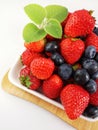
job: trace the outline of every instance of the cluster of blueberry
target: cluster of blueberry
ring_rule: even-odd
[[[89,93],[93,93],[96,92],[97,88],[97,85],[95,81],[94,80],[98,79],[98,64],[96,59],[97,59],[98,54],[96,54],[96,50],[94,46],[88,46],[85,51],[84,54],[84,55],[81,59],[80,64],[81,62],[82,67],[81,69],[77,69],[74,75],[74,78],[75,82],[83,86],[84,86],[84,87]]]
[[[94,46],[88,46],[87,49],[86,49],[84,54],[80,61],[80,62],[82,66],[82,68],[81,69],[77,69],[75,73],[74,78],[75,82],[83,86],[84,88],[85,89],[91,94],[95,93],[97,90],[97,85],[96,80],[98,80],[98,53],[96,53],[96,50]],[[98,107],[93,105],[89,104],[87,108],[85,110],[83,114],[85,116],[93,118],[98,117]]]
[[[51,58],[58,67],[58,75],[64,80],[68,80],[73,74],[74,80],[75,82],[80,85],[84,86],[84,87],[89,93],[93,93],[96,92],[97,88],[97,84],[96,84],[95,80],[98,79],[98,54],[96,54],[96,50],[94,46],[88,46],[85,51],[82,57],[79,62],[81,64],[81,68],[80,68],[75,71],[73,70],[73,66],[72,66],[69,64],[65,63],[65,61],[61,54],[58,52],[57,52],[59,49],[59,47],[56,41],[52,41],[48,43],[47,43],[45,47],[45,51],[47,52],[51,52]]]
[[[89,79],[88,83],[85,85],[85,89],[90,93],[93,93],[97,91],[97,85],[95,81],[98,80],[98,54],[93,46],[89,47],[88,48],[85,52],[85,57],[82,58],[81,62],[84,68],[88,70],[86,71],[88,71],[91,78],[92,79],[86,78],[84,79]],[[98,117],[98,107],[91,104],[89,104],[87,108],[85,110],[83,114],[85,116],[93,118]],[[95,27],[93,32],[97,35],[98,35],[98,28],[96,27]],[[87,77],[89,77],[88,75]]]
[[[58,75],[62,78],[63,81],[66,81],[70,79],[71,78],[73,78],[73,82],[80,85],[85,89],[91,94],[95,93],[97,90],[97,85],[96,81],[98,78],[98,53],[96,53],[96,49],[95,47],[91,45],[86,48],[85,51],[82,56],[78,62],[79,66],[80,65],[79,69],[78,67],[75,68],[73,64],[73,66],[65,62],[64,58],[63,57],[60,52],[59,43],[58,45],[57,41],[51,41],[47,43],[45,47],[45,52],[50,53],[51,53],[50,57],[54,62],[58,69],[57,70]],[[86,109],[83,114],[88,117],[94,118],[98,116],[98,107],[90,104]],[[96,27],[95,27],[93,32],[97,34],[98,36],[98,28]]]

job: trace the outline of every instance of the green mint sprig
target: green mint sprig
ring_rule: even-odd
[[[61,22],[67,17],[68,13],[68,12],[67,8],[59,5],[51,5],[44,7],[41,6],[37,4],[30,4],[26,6],[25,5],[24,11],[25,9],[25,12],[32,21],[32,23],[29,23],[24,27],[23,32],[23,37],[26,43],[27,42],[32,42],[37,41],[42,39],[48,34],[54,37],[55,38],[56,38],[60,39],[62,36],[62,29]]]

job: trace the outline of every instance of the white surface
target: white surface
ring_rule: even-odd
[[[1,80],[4,74],[8,69],[14,61],[14,60],[21,52],[23,47],[22,30],[25,24],[29,21],[28,17],[24,14],[23,8],[26,4],[31,3],[38,3],[44,5],[51,4],[55,3],[62,4],[69,8],[69,12],[77,9],[81,9],[83,8],[95,10],[94,15],[97,19],[98,21],[98,9],[97,4],[98,6],[98,1],[96,0],[47,0],[37,0],[0,0],[0,80]],[[49,130],[76,130],[70,126],[52,114],[45,110],[33,104],[13,96],[6,93],[0,88],[0,130]]]

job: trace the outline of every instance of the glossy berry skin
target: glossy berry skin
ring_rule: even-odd
[[[95,57],[95,59],[98,63],[98,52]]]
[[[89,96],[88,92],[81,87],[81,86],[73,84],[68,84],[70,85],[65,86],[63,90],[61,92],[60,97],[62,104],[64,107],[67,114],[69,118],[73,120],[78,118],[83,112],[88,105],[89,101]]]
[[[85,57],[87,58],[91,58],[91,59],[95,57],[96,53],[96,48],[93,46],[91,45],[87,47],[85,51]]]
[[[83,53],[85,48],[84,42],[83,41],[78,39],[79,40],[74,40],[70,38],[65,38],[67,39],[62,40],[60,44],[61,52],[62,55],[67,63],[72,64],[73,64],[79,60]]]
[[[58,53],[56,52],[51,55],[51,59],[54,61],[55,65],[59,66],[60,65],[64,63],[64,58]]]
[[[52,74],[54,70],[54,66],[55,68],[54,63],[51,59],[50,59],[39,57],[41,58],[37,58],[32,61],[30,67],[32,74],[39,79],[43,79],[42,80],[49,78]]]
[[[41,40],[36,42],[24,43],[24,46],[31,51],[36,52],[38,53],[43,51],[44,49],[45,44],[45,40],[43,39]]]
[[[95,33],[91,32],[93,33],[90,33],[87,37],[85,41],[86,45],[87,46],[91,45],[95,46],[96,50],[97,53],[98,51],[98,37]]]
[[[41,54],[33,52],[31,52],[31,51],[27,49],[24,51],[23,52],[21,55],[21,60],[23,64],[23,65],[30,66],[31,63],[33,59],[38,58],[36,57],[41,57]]]
[[[88,58],[86,58],[83,54],[82,56],[79,61],[79,62],[81,65],[82,66],[84,61],[88,60]]]
[[[85,68],[88,72],[88,73],[92,75],[93,74],[98,71],[98,63],[93,59],[88,59],[84,61],[83,64],[83,68]]]
[[[59,47],[57,42],[55,41],[50,41],[52,42],[48,42],[45,46],[45,51],[47,52],[51,52],[52,53],[58,50]]]
[[[53,75],[49,78],[48,79],[43,81],[42,90],[44,94],[48,97],[52,99],[58,98],[62,89],[62,87],[63,83],[61,79],[58,75],[55,74]]]
[[[97,90],[97,86],[96,82],[92,79],[90,79],[86,84],[85,86],[84,84],[84,88],[90,93],[91,93],[91,94],[96,92]]]
[[[61,65],[58,67],[58,74],[63,80],[67,80],[71,77],[73,70],[71,66],[71,65],[65,63]]]
[[[74,79],[76,83],[80,85],[84,85],[89,81],[90,77],[88,73],[85,69],[77,69],[74,75]]]
[[[22,84],[26,87],[32,90],[36,90],[40,87],[41,83],[41,81],[32,75],[29,67],[25,67],[21,69],[20,72],[19,79],[21,83]]]
[[[95,27],[93,31],[98,37],[98,27]]]
[[[91,75],[91,78],[94,80],[98,80],[98,71],[96,72],[95,73]]]
[[[94,118],[98,117],[98,107],[92,105],[88,105],[88,106],[83,113],[84,116],[89,117],[94,119]]]
[[[95,23],[95,22],[94,18],[90,15],[90,12],[84,9],[80,10],[78,10],[72,13],[69,18],[66,24],[64,29],[65,35],[72,37],[85,36],[93,31]]]
[[[97,86],[97,91],[95,93],[91,94],[90,95],[90,104],[95,105],[93,106],[98,106],[98,84]]]

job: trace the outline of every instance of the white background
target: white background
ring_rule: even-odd
[[[96,0],[0,0],[0,80],[1,80],[6,71],[7,71],[16,58],[18,56],[21,54],[23,47],[22,31],[24,26],[28,21],[29,23],[29,19],[25,14],[23,8],[26,5],[30,3],[38,3],[45,6],[45,5],[50,4],[62,4],[68,8],[70,12],[71,11],[78,9],[84,9],[82,8],[90,9],[94,10],[94,15],[98,22],[98,1]],[[33,104],[13,96],[4,92],[0,86],[0,130],[50,130],[76,130],[70,126],[63,121],[47,111]]]

